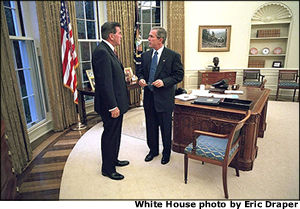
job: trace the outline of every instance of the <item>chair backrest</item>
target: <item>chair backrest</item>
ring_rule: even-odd
[[[243,127],[245,123],[249,118],[251,115],[251,110],[248,110],[246,113],[245,117],[241,120],[236,123],[235,126],[230,133],[228,139],[227,147],[226,148],[224,162],[228,161],[229,152],[230,152],[232,145],[233,147],[235,143],[238,143],[238,139],[240,136],[242,127]]]
[[[264,76],[260,74],[260,69],[244,69],[243,72],[243,81],[245,81],[247,79],[255,80],[263,82],[262,81],[262,79],[261,78],[265,77]]]
[[[279,70],[278,77],[278,83],[283,82],[293,82],[297,83],[299,75],[298,74],[298,70]]]

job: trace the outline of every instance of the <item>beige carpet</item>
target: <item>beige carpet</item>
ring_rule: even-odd
[[[184,199],[224,199],[220,167],[208,164],[203,165],[197,161],[189,160],[189,167],[188,183],[184,185],[183,174],[183,155],[172,152],[170,164],[160,165],[161,154],[149,163],[144,162],[144,157],[149,152],[144,138],[145,134],[141,132],[135,123],[144,124],[144,114],[142,108],[135,108],[125,115],[120,154],[120,159],[126,159],[130,161],[130,165],[125,167],[118,167],[117,171],[125,175],[125,179],[121,181],[114,181],[101,175],[100,137],[103,130],[101,122],[89,130],[78,142],[70,154],[65,166],[61,183],[60,194],[60,199]],[[258,138],[258,155],[254,163],[254,170],[240,173],[240,177],[236,177],[234,168],[228,168],[228,187],[230,199],[299,199],[299,102],[281,102],[269,101],[267,117],[267,128],[264,138]],[[136,126],[136,132],[133,131]]]

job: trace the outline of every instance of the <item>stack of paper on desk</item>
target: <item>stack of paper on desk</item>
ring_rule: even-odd
[[[192,90],[192,91],[191,95],[200,96],[211,97],[212,94],[208,92],[210,91],[208,90]]]
[[[209,90],[192,90],[191,96],[192,95],[204,97],[208,97],[221,98],[235,98],[235,99],[239,98],[239,96],[235,94],[222,94],[209,93]],[[236,93],[239,93],[235,91],[233,91]],[[226,91],[224,92],[226,93]]]
[[[192,100],[197,98],[197,96],[193,95],[185,94],[181,94],[176,96],[175,97],[175,98],[185,101]]]

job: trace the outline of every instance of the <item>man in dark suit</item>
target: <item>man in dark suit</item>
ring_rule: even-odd
[[[116,171],[116,166],[125,166],[129,164],[129,161],[120,161],[118,158],[120,143],[123,115],[129,109],[129,102],[127,88],[125,80],[124,69],[120,61],[114,52],[116,46],[119,46],[121,41],[122,36],[120,26],[120,24],[115,22],[106,22],[101,27],[101,32],[103,41],[97,46],[92,55],[92,62],[95,81],[95,95],[94,106],[95,110],[102,118],[104,129],[101,140],[102,166],[102,175],[110,178],[114,180],[120,180],[124,178],[124,176]]]
[[[176,84],[183,80],[184,73],[182,64],[178,53],[167,48],[164,45],[167,35],[166,30],[161,27],[155,27],[151,29],[148,37],[149,45],[152,49],[142,54],[141,63],[137,70],[137,75],[139,79],[139,85],[144,88],[144,97],[143,102],[146,121],[147,144],[150,150],[145,159],[146,162],[150,161],[159,154],[159,128],[160,126],[163,145],[163,149],[161,163],[166,164],[170,161],[171,147],[172,119],[172,114],[174,107],[174,100]]]

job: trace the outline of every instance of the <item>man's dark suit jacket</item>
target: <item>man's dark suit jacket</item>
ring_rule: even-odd
[[[100,114],[110,110],[114,108],[114,107],[118,107],[120,111],[120,114],[124,114],[128,110],[129,106],[128,92],[125,80],[124,69],[121,63],[112,50],[105,42],[101,42],[97,47],[93,53],[92,61],[93,69],[95,80],[95,94],[94,107],[96,112]]]
[[[154,78],[154,80],[161,79],[165,85],[163,87],[157,88],[153,86],[154,105],[157,112],[172,112],[174,107],[175,85],[183,80],[184,72],[182,64],[180,59],[180,55],[176,52],[164,47],[158,63]],[[139,79],[144,79],[148,84],[149,73],[152,59],[153,49],[145,52],[141,55],[142,57],[141,65],[137,68],[137,75]],[[144,108],[148,108],[149,101],[150,97],[149,98],[150,91],[148,87],[144,87],[144,98],[143,102],[144,104]]]

